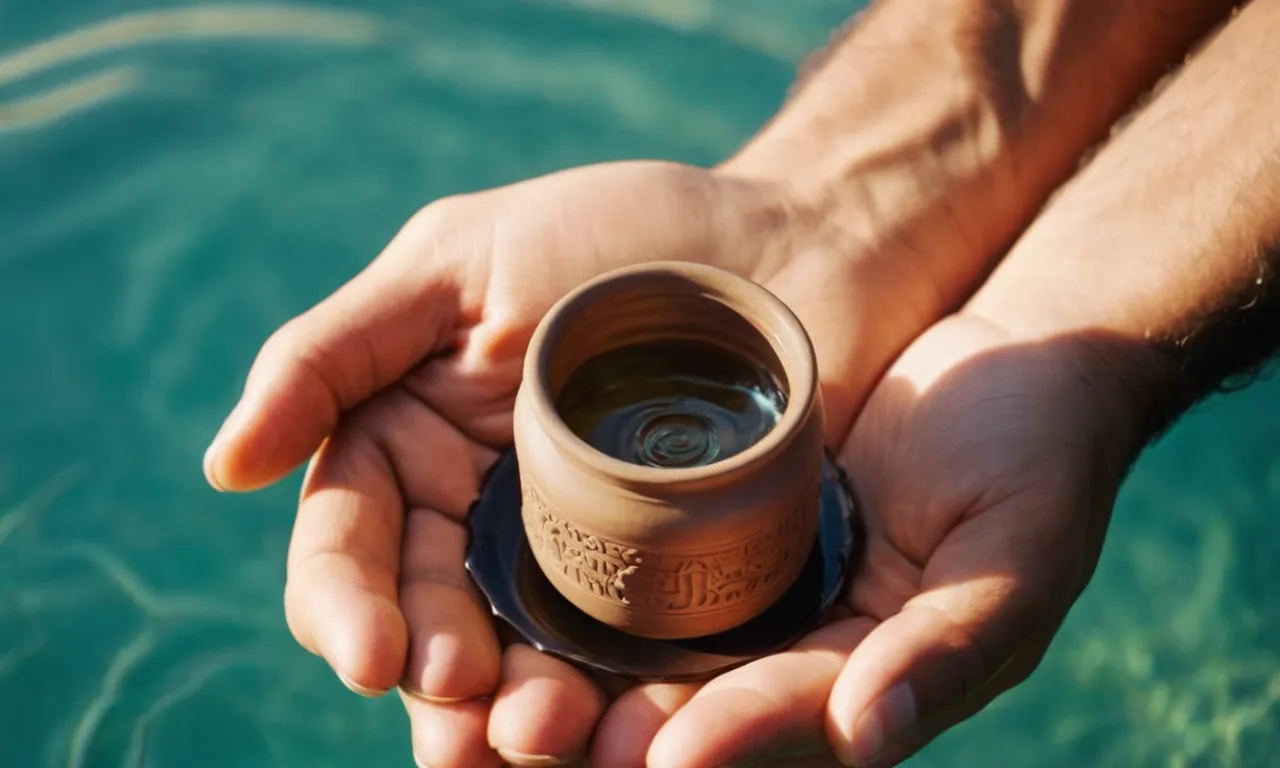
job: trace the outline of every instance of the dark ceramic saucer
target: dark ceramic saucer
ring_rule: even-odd
[[[562,597],[544,576],[529,551],[520,516],[520,489],[515,452],[507,451],[491,469],[468,519],[472,533],[465,566],[488,599],[495,615],[509,623],[531,646],[590,670],[642,681],[688,681],[708,679],[726,670],[783,649],[816,628],[845,585],[861,541],[854,498],[844,472],[828,457],[824,468],[819,539],[795,584],[769,609],[744,625],[715,635],[686,640],[660,641],[629,635],[590,618]]]

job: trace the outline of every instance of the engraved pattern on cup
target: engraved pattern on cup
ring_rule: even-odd
[[[805,501],[783,515],[769,528],[738,542],[710,551],[668,556],[647,555],[632,547],[587,533],[555,511],[532,486],[526,486],[523,493],[526,510],[524,517],[527,536],[538,560],[592,594],[630,607],[633,611],[676,615],[715,612],[755,598],[762,592],[780,586],[778,580],[795,572],[808,554],[805,544],[812,541],[818,514],[819,490],[816,484],[804,495]]]

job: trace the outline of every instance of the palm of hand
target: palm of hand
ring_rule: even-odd
[[[878,372],[856,364],[893,346],[852,332],[869,318],[857,257],[808,256],[766,190],[665,163],[587,168],[430,207],[415,219],[362,276],[271,339],[253,368],[244,398],[210,452],[209,474],[224,487],[251,488],[273,481],[320,446],[307,473],[290,555],[286,606],[290,625],[301,644],[324,657],[352,689],[376,693],[401,683],[419,760],[431,766],[479,766],[509,760],[580,753],[606,705],[591,681],[567,665],[518,645],[503,650],[463,571],[464,515],[497,448],[509,443],[511,407],[529,334],[551,303],[584,280],[619,266],[660,258],[703,261],[756,279],[784,299],[801,317],[817,347],[832,446],[843,445],[853,415]],[[911,649],[940,641],[927,633],[945,631],[969,672],[962,685],[985,681],[986,651],[949,614],[965,604],[967,583],[1003,566],[1002,587],[1024,595],[1026,559],[1040,557],[1043,541],[992,561],[988,518],[1012,518],[1009,536],[1019,540],[1027,523],[999,510],[1018,497],[994,498],[981,472],[949,484],[945,455],[927,500],[916,496],[940,426],[964,400],[929,407],[894,390],[892,376],[878,391],[842,453],[871,509],[868,570],[851,593],[849,606],[864,617],[834,622],[791,651],[729,673],[706,686],[640,686],[618,697],[595,732],[595,765],[637,765],[646,752],[660,765],[718,765],[768,741],[820,738],[829,709],[833,743],[882,683],[915,662]],[[875,316],[887,339],[919,320],[905,304]],[[912,680],[921,709],[950,698]],[[1071,581],[1050,585],[1066,609],[1084,563]],[[1004,471],[999,450],[989,452],[992,473]],[[901,633],[915,645],[890,647]],[[849,652],[871,634],[848,665]]]
[[[907,757],[944,729],[977,712],[999,694],[1024,680],[1035,669],[1063,618],[1094,570],[1126,458],[1115,425],[1087,381],[1076,340],[1018,345],[1000,327],[960,314],[933,326],[899,358],[869,400],[841,456],[854,473],[868,519],[867,563],[850,592],[850,607],[876,624],[841,672],[827,703],[827,734],[842,754],[861,753],[879,738],[885,763]],[[874,700],[908,682],[909,704],[897,695]],[[854,734],[858,718],[868,713],[875,724]]]
[[[710,767],[762,753],[777,755],[778,765],[835,766],[835,755],[860,766],[893,764],[1026,677],[1040,660],[1055,630],[1093,570],[1119,477],[1093,402],[1069,356],[1051,345],[1016,345],[997,327],[959,315],[939,323],[911,344],[872,393],[838,456],[855,480],[868,536],[864,566],[829,623],[790,650],[730,672],[702,686],[656,686],[631,692],[612,706],[596,741],[622,731],[646,698],[661,700],[665,716],[646,732],[649,765]],[[597,761],[602,765],[639,765],[633,755],[615,761]]]

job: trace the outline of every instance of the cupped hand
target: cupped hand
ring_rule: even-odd
[[[415,757],[430,768],[476,767],[500,763],[548,764],[582,754],[605,706],[605,698],[580,671],[519,644],[504,649],[464,570],[465,516],[484,471],[511,438],[511,412],[529,336],[550,305],[587,279],[619,267],[660,259],[704,262],[753,279],[787,302],[806,326],[817,349],[830,446],[837,447],[883,366],[928,322],[928,296],[913,288],[908,261],[868,252],[842,234],[849,226],[818,227],[783,192],[767,184],[676,164],[637,162],[585,167],[486,192],[444,199],[417,213],[376,260],[335,294],[272,334],[252,367],[242,397],[206,454],[204,471],[215,488],[248,491],[272,483],[310,457],[288,559],[286,614],[297,641],[326,660],[349,688],[370,696],[398,687],[412,723]],[[598,744],[606,767],[640,754],[689,690],[649,686],[621,697]],[[712,691],[743,683],[750,670],[725,677]],[[664,731],[698,721],[701,703]],[[810,695],[808,679],[794,679],[787,690]],[[770,663],[785,666],[792,653]]]
[[[894,765],[1025,678],[1039,662],[1058,627],[1094,570],[1118,486],[1133,454],[1132,424],[1099,362],[1104,341],[1080,338],[1019,344],[996,323],[958,314],[926,331],[892,366],[866,403],[839,457],[855,481],[868,533],[865,561],[842,607],[847,617],[823,627],[790,651],[754,662],[695,689],[691,686],[635,689],[612,706],[597,736],[598,766],[644,765],[679,768],[769,764],[769,755],[782,756],[777,765]],[[672,713],[643,752],[624,734],[646,709]]]

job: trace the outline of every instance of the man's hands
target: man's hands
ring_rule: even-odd
[[[1131,457],[1133,420],[1097,368],[1090,339],[1059,339],[1036,344],[1016,344],[1004,330],[984,320],[960,314],[930,329],[899,359],[869,401],[842,457],[852,471],[869,519],[868,560],[850,598],[854,610],[880,622],[849,659],[833,689],[827,712],[827,731],[837,752],[861,766],[876,747],[881,761],[903,759],[946,728],[970,716],[1031,673],[1094,570],[1116,494]]]
[[[370,696],[400,685],[419,761],[429,766],[538,765],[591,752],[595,765],[716,766],[783,745],[829,754],[828,741],[843,757],[902,756],[1029,673],[1091,570],[1121,469],[1114,451],[1103,450],[1118,421],[1094,395],[1083,368],[1052,350],[1012,345],[999,328],[976,320],[947,320],[914,343],[866,399],[890,359],[930,322],[931,291],[899,253],[819,246],[839,236],[798,222],[778,189],[682,165],[638,163],[585,168],[433,205],[413,219],[366,272],[270,338],[253,367],[243,399],[207,454],[206,472],[217,487],[239,491],[272,482],[314,453],[304,484],[289,560],[285,610],[298,642],[325,658],[348,687]],[[464,571],[465,515],[484,471],[510,439],[511,411],[527,339],[551,303],[584,280],[625,264],[664,259],[700,260],[758,280],[794,308],[816,343],[832,446],[853,474],[871,534],[867,563],[837,620],[791,650],[728,673],[704,686],[639,686],[611,703],[579,670],[520,645],[503,648]]]
[[[780,747],[815,753],[813,764],[830,763],[829,747],[848,762],[896,761],[1027,674],[1091,572],[1119,478],[1141,439],[1112,380],[1081,343],[1098,316],[1070,317],[1100,280],[1054,250],[1124,206],[1098,212],[1087,187],[1077,212],[1025,239],[976,310],[937,326],[913,345],[867,399],[886,366],[915,336],[960,302],[1084,150],[1161,70],[1232,4],[1226,2],[1158,4],[1177,13],[1092,0],[1058,0],[1011,24],[976,0],[954,0],[925,15],[906,1],[884,2],[761,139],[717,172],[661,163],[624,163],[585,168],[434,204],[415,217],[364,274],[271,337],[256,361],[242,399],[205,458],[210,482],[226,490],[249,490],[273,482],[311,456],[289,558],[286,610],[298,641],[326,659],[349,687],[369,695],[401,685],[419,761],[430,766],[551,765],[592,750],[593,766],[713,766]],[[465,514],[484,470],[510,438],[510,412],[528,336],[549,305],[582,281],[616,267],[660,258],[706,262],[759,281],[795,309],[816,344],[831,447],[839,449],[864,501],[871,537],[867,561],[840,616],[793,649],[735,670],[703,686],[639,686],[611,703],[578,670],[517,644],[503,650],[462,569]],[[1071,323],[1001,322],[1056,307]],[[1264,175],[1263,152],[1251,145],[1238,164]],[[1107,282],[1122,297],[1140,281]],[[1011,96],[993,72],[1025,89]],[[1109,302],[1122,314],[1143,302]],[[1045,263],[1061,271],[1046,284]]]
[[[848,765],[892,765],[1026,677],[1034,668],[1094,569],[1117,489],[1131,456],[1133,422],[1094,356],[1095,340],[1082,338],[1019,345],[998,325],[960,314],[927,330],[896,362],[869,399],[839,457],[855,482],[869,536],[865,563],[842,608],[846,617],[820,629],[793,649],[727,673],[695,692],[657,732],[645,762],[613,751],[625,723],[643,712],[640,688],[616,703],[599,731],[595,765],[711,768],[770,754],[810,754],[808,765],[837,765],[831,750]],[[668,687],[654,687],[654,696],[676,694]],[[776,765],[799,765],[786,757]]]
[[[620,266],[654,260],[702,261],[751,278],[773,290],[797,312],[816,344],[832,448],[839,445],[856,410],[884,366],[928,321],[929,290],[909,279],[910,261],[861,249],[841,236],[794,218],[794,207],[776,187],[675,164],[627,163],[578,169],[492,191],[441,201],[418,214],[363,273],[317,307],[281,328],[265,345],[250,373],[243,397],[206,456],[206,474],[219,489],[246,491],[274,481],[311,456],[289,555],[286,607],[290,627],[301,644],[325,658],[349,688],[370,695],[401,685],[419,759],[434,768],[495,764],[499,756],[517,764],[581,754],[605,703],[592,684],[573,668],[521,646],[501,650],[489,614],[478,602],[463,567],[466,513],[483,472],[511,437],[511,411],[529,335],[551,304],[587,279]],[[633,702],[621,739],[650,736],[662,719],[635,711],[648,692]]]

